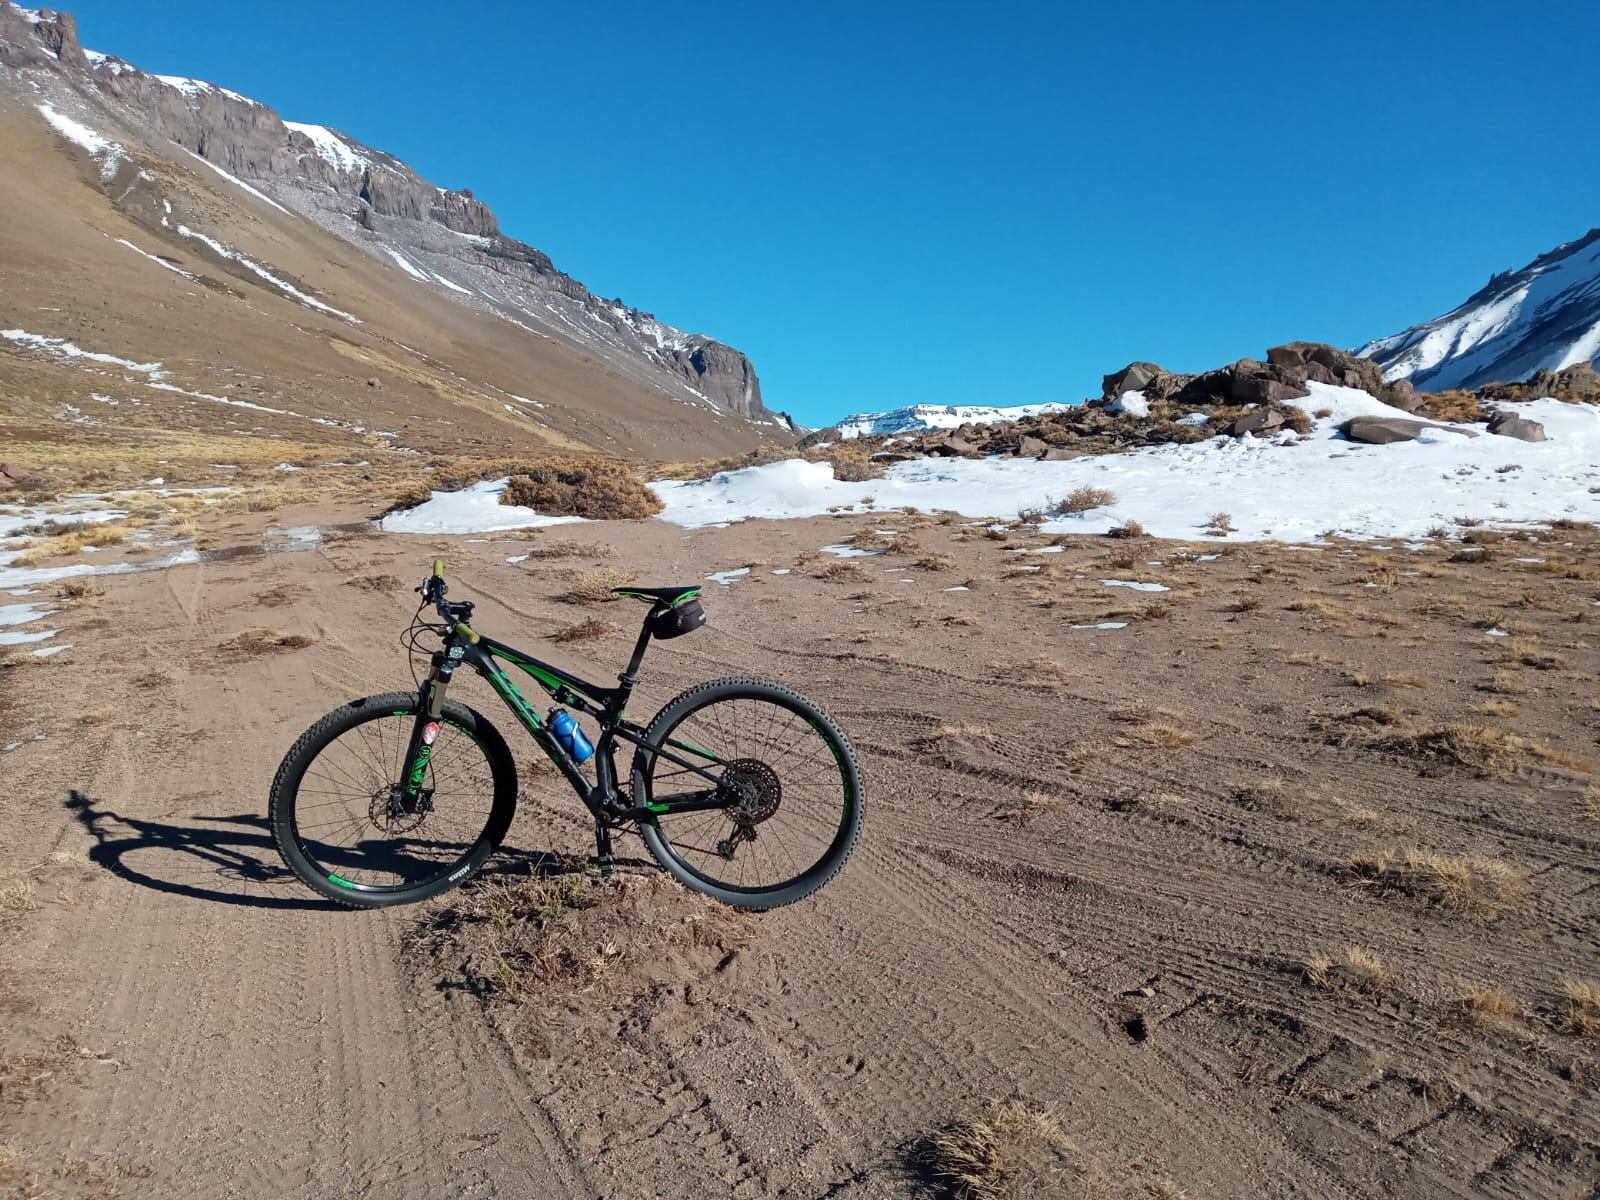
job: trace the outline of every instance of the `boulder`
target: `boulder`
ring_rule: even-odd
[[[1388,385],[1382,398],[1393,407],[1412,413],[1419,411],[1425,403],[1425,397],[1415,392],[1409,380],[1399,380]]]
[[[943,437],[925,441],[922,447],[924,453],[934,456],[947,457],[971,457],[979,454],[977,447],[956,435],[947,435]]]
[[[1032,458],[1036,459],[1041,458],[1047,453],[1050,448],[1048,444],[1036,437],[1025,434],[1020,437],[1016,453],[1020,457]]]
[[[1272,404],[1306,396],[1310,392],[1301,384],[1264,373],[1250,376],[1234,376],[1230,386],[1230,397],[1238,403]]]
[[[1040,457],[1040,461],[1064,461],[1083,457],[1082,452],[1067,449],[1060,447],[1049,447]]]
[[[1227,370],[1214,370],[1192,377],[1171,397],[1174,402],[1181,405],[1202,406],[1226,400],[1231,393],[1232,377]]]
[[[1267,352],[1267,360],[1270,365],[1276,366],[1297,368],[1303,370],[1307,368],[1308,361],[1300,344],[1288,344],[1281,346],[1269,348]]]
[[[1336,385],[1340,383],[1339,377],[1335,375],[1333,371],[1321,363],[1313,362],[1308,362],[1305,367],[1306,377],[1309,381],[1313,381],[1329,385]]]
[[[1104,376],[1102,383],[1102,399],[1115,399],[1126,391],[1139,391],[1160,376],[1170,374],[1156,363],[1135,360],[1119,371]]]
[[[1488,421],[1488,432],[1495,435],[1514,438],[1527,442],[1542,442],[1547,440],[1543,424],[1502,410],[1494,413]]]
[[[1223,425],[1220,432],[1226,436],[1241,437],[1250,434],[1265,434],[1275,431],[1283,425],[1283,418],[1279,413],[1263,408],[1245,414]]]
[[[1413,440],[1424,430],[1435,429],[1476,437],[1476,432],[1422,421],[1374,416],[1358,416],[1341,423],[1339,429],[1349,440],[1368,444],[1381,445]]]

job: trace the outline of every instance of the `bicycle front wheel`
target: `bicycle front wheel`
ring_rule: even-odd
[[[407,806],[400,803],[400,779],[419,704],[417,693],[390,693],[351,702],[321,718],[297,740],[279,767],[269,802],[270,824],[284,862],[304,883],[328,899],[353,907],[377,907],[421,901],[455,886],[479,870],[506,835],[515,810],[517,783],[515,764],[502,736],[484,717],[462,704],[446,702],[418,799]]]
[[[848,739],[829,716],[812,701],[777,683],[750,679],[729,679],[698,685],[673,700],[651,721],[632,767],[632,793],[635,804],[662,804],[715,789],[729,801],[725,808],[659,813],[640,827],[650,853],[682,883],[726,903],[743,908],[768,909],[791,903],[815,892],[841,870],[858,837],[862,812],[861,775]]]

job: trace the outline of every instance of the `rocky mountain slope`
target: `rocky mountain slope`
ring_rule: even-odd
[[[1538,257],[1520,270],[1499,273],[1467,301],[1448,314],[1362,346],[1356,353],[1380,363],[1386,380],[1409,379],[1416,388],[1429,391],[1476,387],[1492,382],[1517,382],[1541,370],[1555,371],[1600,358],[1600,229],[1592,229],[1582,237]]]
[[[26,170],[5,172],[0,201],[9,218],[0,229],[0,368],[12,421],[67,420],[83,429],[144,424],[165,429],[219,418],[228,431],[440,452],[515,452],[539,443],[665,458],[735,450],[793,437],[787,419],[764,408],[756,372],[743,354],[713,339],[677,329],[619,301],[597,297],[534,248],[502,234],[493,212],[469,192],[436,188],[399,160],[322,126],[284,121],[267,106],[211,83],[146,73],[116,57],[83,48],[72,16],[0,2],[0,153]],[[168,392],[98,410],[91,401],[85,370]]]

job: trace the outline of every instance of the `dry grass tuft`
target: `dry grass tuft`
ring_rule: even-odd
[[[1363,947],[1350,945],[1333,955],[1318,955],[1309,960],[1304,969],[1304,979],[1315,986],[1327,988],[1351,988],[1368,993],[1376,993],[1388,990],[1394,984],[1395,978],[1392,971],[1377,954]]]
[[[825,580],[842,580],[858,577],[861,572],[856,563],[842,558],[830,557],[825,560],[815,560],[810,566],[808,573],[814,578]]]
[[[252,629],[244,631],[220,645],[217,650],[223,657],[233,659],[250,659],[282,651],[303,648],[314,644],[315,639],[306,635],[285,633],[264,629]]]
[[[1517,906],[1525,895],[1527,879],[1523,872],[1501,860],[1478,857],[1453,857],[1411,850],[1405,851],[1356,852],[1347,859],[1343,869],[1346,876],[1383,894],[1405,894],[1429,904],[1477,919],[1492,919]]]
[[[13,564],[20,566],[28,566],[50,559],[76,553],[86,547],[100,547],[121,541],[129,531],[125,522],[100,522],[72,527],[65,532],[41,539],[28,545]]]
[[[987,1102],[979,1113],[957,1120],[920,1141],[913,1154],[913,1161],[938,1194],[956,1200],[1015,1200],[1036,1196],[1092,1196],[1099,1193],[1099,1186],[1073,1152],[1053,1111],[1018,1099]]]
[[[34,884],[27,878],[18,878],[0,882],[0,931],[9,930],[19,923],[26,915],[39,909],[40,905],[34,896]]]
[[[576,557],[611,558],[616,556],[617,550],[613,545],[601,543],[588,544],[576,540],[563,538],[537,542],[527,548],[524,552],[529,560],[544,560]]]
[[[1586,773],[1592,768],[1586,760],[1532,740],[1493,727],[1461,724],[1448,724],[1435,727],[1392,731],[1377,738],[1371,743],[1377,748],[1400,752],[1420,758],[1456,764],[1488,774],[1508,773],[1535,763]]]
[[[1472,710],[1475,714],[1488,717],[1505,718],[1516,715],[1520,710],[1518,705],[1510,701],[1499,699],[1489,699],[1474,705]]]
[[[1501,695],[1526,695],[1530,689],[1514,673],[1502,670],[1496,672],[1489,682],[1478,685],[1478,690]]]
[[[566,626],[550,635],[550,640],[560,643],[586,642],[605,638],[618,632],[617,626],[598,618],[590,617],[580,622]]]
[[[1121,708],[1110,711],[1112,720],[1131,727],[1128,736],[1115,738],[1115,745],[1122,746],[1139,745],[1160,749],[1178,749],[1192,745],[1197,737],[1178,723],[1181,719],[1179,715],[1163,709]]]
[[[1030,790],[1023,793],[1019,802],[1009,807],[1002,807],[996,814],[999,819],[1020,826],[1029,825],[1035,818],[1058,811],[1064,806],[1065,799],[1057,793],[1034,790]]]
[[[65,599],[84,599],[103,595],[103,589],[88,579],[76,578],[62,584],[59,594]]]
[[[1513,995],[1491,985],[1475,985],[1468,988],[1457,1000],[1457,1007],[1466,1020],[1477,1026],[1491,1026],[1517,1018],[1521,1006]]]
[[[1591,820],[1600,820],[1600,785],[1591,784],[1585,788],[1580,797],[1580,804],[1586,817]]]
[[[1591,1038],[1600,1037],[1600,982],[1589,980],[1570,980],[1564,986],[1567,1008],[1561,1023],[1563,1031],[1582,1037]]]
[[[635,573],[624,569],[607,567],[599,567],[578,572],[565,597],[570,604],[590,604],[614,601],[620,598],[612,594],[612,589],[629,584],[636,579]]]
[[[997,740],[994,734],[984,726],[973,724],[942,724],[918,744],[920,749],[932,751],[942,751],[954,743],[977,743],[994,744]]]

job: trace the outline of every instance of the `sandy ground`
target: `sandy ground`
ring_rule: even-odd
[[[882,516],[686,531],[654,522],[573,527],[476,541],[346,533],[312,549],[98,580],[99,594],[61,602],[62,655],[8,659],[0,711],[0,816],[6,824],[0,990],[5,1032],[0,1179],[20,1195],[343,1197],[894,1197],[924,1193],[908,1157],[918,1138],[994,1096],[1054,1106],[1079,1167],[1037,1194],[1194,1197],[1588,1197],[1600,1179],[1596,1026],[1564,989],[1600,976],[1596,929],[1600,800],[1582,759],[1596,759],[1595,535],[1563,529],[1462,562],[1459,543],[1420,549],[1230,547],[1081,539],[1052,554],[1015,553],[1046,539]],[[621,987],[567,988],[492,1007],[462,986],[457,963],[412,947],[428,908],[366,913],[327,910],[283,874],[264,824],[265,794],[280,755],[304,727],[343,699],[409,685],[397,640],[426,560],[441,549],[481,628],[603,678],[626,653],[623,634],[573,650],[540,636],[595,613],[631,632],[637,609],[562,603],[573,570],[605,561],[666,584],[755,563],[727,589],[708,584],[709,629],[653,651],[638,712],[709,676],[751,673],[781,678],[821,700],[853,738],[868,781],[865,833],[846,871],[812,901],[738,923],[734,962],[662,961]],[[500,865],[512,871],[540,851],[585,849],[582,808],[533,779]],[[839,569],[816,549],[861,530],[918,524],[910,546]],[[617,547],[617,557],[504,561],[556,538]],[[228,643],[258,628],[313,638],[312,645],[245,655]],[[249,546],[266,517],[235,517],[215,538]],[[357,514],[326,509],[279,513],[279,524],[337,523]],[[513,727],[478,680],[457,694]],[[1103,585],[1103,578],[1163,584],[1164,593]]]

